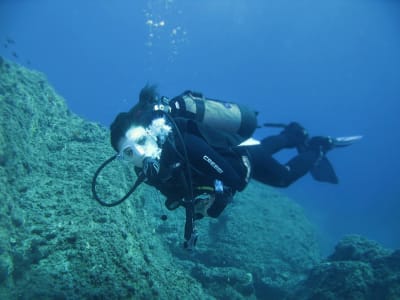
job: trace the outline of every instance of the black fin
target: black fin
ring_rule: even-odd
[[[313,167],[310,171],[311,174],[314,179],[318,181],[331,183],[333,184],[337,184],[339,180],[336,174],[332,165],[325,155],[313,166]]]

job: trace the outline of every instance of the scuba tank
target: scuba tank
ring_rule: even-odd
[[[229,102],[206,98],[200,93],[190,91],[186,91],[181,95],[171,99],[168,104],[170,108],[170,112],[173,117],[181,117],[191,119],[199,122],[209,127],[229,133],[237,134],[244,139],[247,139],[251,137],[257,127],[257,112],[251,110],[245,106]]]

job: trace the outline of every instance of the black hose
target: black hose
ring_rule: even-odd
[[[273,127],[282,128],[286,128],[287,126],[287,124],[281,123],[265,123],[264,122],[263,127]]]
[[[191,171],[191,167],[190,165],[186,147],[183,137],[176,123],[170,115],[164,112],[163,112],[166,117],[173,126],[174,128],[180,143],[182,144],[183,155],[185,162],[186,176],[182,173],[182,180],[184,184],[185,194],[187,195],[184,199],[184,205],[186,213],[186,217],[184,235],[185,240],[187,241],[191,239],[194,232],[194,210],[193,195],[194,197],[193,188],[192,178]]]
[[[92,181],[92,185],[91,185],[93,197],[95,198],[95,200],[103,206],[110,207],[116,206],[120,204],[128,198],[144,180],[145,178],[144,173],[140,174],[132,188],[131,188],[125,196],[118,200],[113,202],[106,202],[101,199],[98,195],[96,191],[97,179],[98,176],[105,166],[106,166],[118,157],[117,153],[104,162],[99,167],[94,174]]]

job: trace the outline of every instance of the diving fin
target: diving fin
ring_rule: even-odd
[[[337,184],[339,180],[332,165],[326,156],[327,155],[323,155],[314,165],[310,172],[313,178],[318,181],[331,183],[333,184]],[[332,138],[333,148],[340,147],[345,147],[351,145],[362,138],[361,134],[356,136],[351,136]]]
[[[316,162],[310,171],[310,173],[314,179],[318,181],[331,183],[333,184],[337,184],[338,182],[338,178],[336,174],[332,165],[325,155],[324,155]]]
[[[334,147],[343,147],[348,146],[361,139],[364,136],[358,135],[356,136],[350,136],[333,138],[333,143]]]

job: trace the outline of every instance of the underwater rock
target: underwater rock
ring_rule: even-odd
[[[400,251],[392,252],[360,237],[347,238],[341,241],[330,258],[322,263],[313,227],[308,221],[300,207],[274,190],[261,184],[251,183],[244,192],[239,194],[217,220],[202,220],[196,223],[200,235],[196,251],[190,253],[182,249],[184,213],[181,209],[168,213],[163,206],[161,196],[146,186],[141,186],[136,193],[121,205],[113,208],[102,207],[91,198],[91,178],[99,164],[115,153],[109,144],[109,131],[101,125],[86,121],[70,112],[65,102],[54,90],[43,75],[0,58],[0,299],[237,299],[356,299],[398,299],[400,294]],[[108,197],[117,197],[127,192],[135,178],[130,169],[116,162],[99,178],[100,190]],[[163,221],[159,217],[167,214],[169,220]]]
[[[144,186],[124,204],[111,209],[99,206],[91,197],[91,177],[100,163],[113,154],[109,141],[108,130],[100,125],[83,120],[69,111],[64,101],[47,82],[43,75],[9,62],[5,62],[1,64],[0,101],[1,139],[7,142],[7,160],[0,168],[3,180],[2,194],[6,196],[0,207],[6,217],[2,222],[6,236],[12,237],[13,243],[7,243],[4,251],[12,258],[13,267],[0,289],[1,299],[13,299],[18,289],[21,297],[52,298],[118,298],[133,297],[138,299],[161,298],[180,298],[203,299],[221,296],[227,271],[230,270],[230,291],[224,296],[239,299],[287,289],[319,260],[319,251],[312,228],[299,206],[265,186],[253,184],[242,194],[238,196],[228,210],[217,220],[202,220],[198,225],[201,234],[197,249],[193,256],[182,249],[183,211],[175,213],[165,222],[160,219],[160,203],[152,190]],[[134,179],[120,165],[107,169],[104,192],[111,197],[126,192]],[[205,270],[210,269],[212,282],[207,284],[204,276],[194,272],[196,265]],[[8,210],[12,207],[11,218]]]
[[[217,295],[227,297],[229,293],[236,292],[245,296],[253,295],[254,291],[254,283],[252,274],[243,270],[231,267],[221,268],[213,268],[207,267],[203,265],[198,265],[191,269],[191,273],[192,275],[203,283],[213,288],[219,289],[219,291],[214,291],[213,294],[219,294]],[[221,286],[225,286],[225,290],[221,291]],[[228,291],[229,288],[232,291]],[[225,294],[221,295],[221,292]],[[219,298],[224,298],[222,297],[216,297]]]
[[[3,254],[0,254],[0,284],[5,281],[12,272],[13,265],[12,262],[11,258],[7,255]]]
[[[384,248],[375,242],[356,235],[344,237],[337,245],[333,254],[325,261],[313,268],[306,280],[300,284],[297,290],[290,298],[294,300],[311,299],[317,299],[326,300],[330,299],[347,300],[365,300],[386,299],[390,300],[400,299],[400,251],[392,251]]]
[[[188,259],[188,254],[181,249],[171,236],[171,251],[185,262],[185,267],[189,269],[198,270],[199,266],[213,270],[212,278],[225,278],[231,269],[239,270],[244,274],[250,274],[252,281],[251,288],[252,296],[261,299],[283,299],[298,282],[306,277],[310,269],[320,262],[320,253],[313,227],[306,218],[301,207],[275,190],[264,185],[256,183],[251,183],[244,192],[240,193],[227,208],[218,219],[211,220],[207,223],[205,219],[198,222],[199,238],[196,251]],[[227,298],[228,296],[222,288],[215,289],[215,281],[205,280],[204,274],[196,271],[191,274],[198,280],[217,298]],[[241,289],[235,285],[230,285],[230,289],[235,289],[243,297],[248,297],[249,289]],[[163,224],[161,231],[166,233],[167,229]],[[171,217],[168,222],[173,222]]]
[[[361,236],[355,235],[350,235],[345,237],[336,245],[334,253],[330,256],[328,258],[329,261],[369,261],[381,257],[388,256],[393,251],[386,249],[376,242],[375,241],[371,241]]]
[[[134,201],[146,188],[120,206],[112,209],[100,207],[91,197],[91,178],[98,165],[114,153],[109,144],[108,130],[100,125],[86,121],[69,112],[64,100],[56,93],[42,74],[29,70],[0,58],[0,282],[0,299],[158,299],[212,299],[190,275],[174,265],[169,249],[163,246],[161,237],[153,234],[154,224],[140,201]],[[123,193],[133,179],[119,170],[110,170],[109,176],[104,181],[118,193]],[[110,220],[107,224],[101,220]]]

